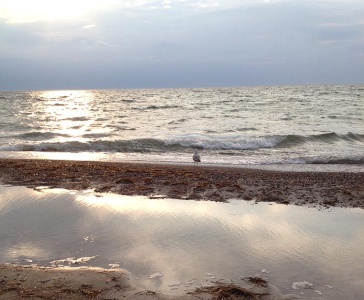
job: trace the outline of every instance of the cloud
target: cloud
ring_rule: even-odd
[[[83,26],[84,29],[88,29],[96,27],[96,25],[94,24],[91,24]]]
[[[18,18],[23,21],[16,23],[3,8],[11,2],[5,0],[0,5],[0,22],[2,27],[0,57],[0,64],[13,58],[13,68],[18,70],[21,61],[40,75],[36,78],[30,74],[28,80],[38,85],[43,75],[49,83],[49,78],[56,77],[54,86],[60,87],[62,80],[65,86],[77,86],[77,82],[84,87],[86,83],[104,86],[124,87],[128,85],[136,87],[205,85],[209,86],[218,85],[326,83],[330,75],[330,82],[354,81],[356,76],[363,78],[364,67],[362,46],[364,2],[356,1],[287,1],[211,0],[201,1],[163,0],[105,1],[100,7],[100,1],[75,1],[75,12],[65,19],[34,18]],[[5,82],[9,82],[14,70],[8,70],[0,76],[8,78],[0,83],[0,88],[6,88]],[[65,8],[69,7],[71,1],[64,1]]]
[[[30,1],[24,0],[2,0],[0,4],[0,19],[3,19],[10,23],[26,23],[46,20],[50,21],[70,19],[81,17],[95,11],[109,9],[120,1],[106,0],[101,2],[96,0],[55,0],[51,1],[41,0],[34,0]]]

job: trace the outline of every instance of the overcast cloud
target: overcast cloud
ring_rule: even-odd
[[[132,88],[191,87],[265,85],[318,84],[349,84],[364,83],[364,1],[348,0],[270,0],[261,1],[245,0],[207,0],[203,1],[177,0],[151,0],[119,1],[113,0],[34,1],[1,0],[0,8],[0,90]]]

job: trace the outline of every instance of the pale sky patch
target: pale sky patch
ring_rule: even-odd
[[[199,2],[195,4],[191,5],[194,7],[198,9],[204,9],[214,7],[218,7],[219,5],[219,3],[217,2],[213,2],[205,3],[208,1],[202,1],[204,2]]]
[[[162,4],[164,8],[168,9],[171,8],[170,4],[170,0],[163,0]]]
[[[53,21],[76,18],[84,16],[89,12],[105,8],[118,2],[119,1],[107,0],[102,1],[94,0],[51,0],[53,1],[45,0],[1,0],[0,7],[0,17],[11,23],[22,23],[39,21],[44,20]]]
[[[91,24],[83,26],[84,29],[88,29],[96,27],[96,25],[94,24]]]
[[[322,43],[325,44],[334,44],[340,42],[339,40],[323,40]]]
[[[360,22],[354,23],[346,22],[344,23],[323,23],[318,25],[318,26],[323,27],[334,28],[345,27],[352,26],[361,25]]]

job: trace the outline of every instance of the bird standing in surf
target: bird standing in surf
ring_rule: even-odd
[[[196,149],[193,156],[193,160],[196,164],[197,163],[201,162],[201,158]]]

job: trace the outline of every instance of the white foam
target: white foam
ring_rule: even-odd
[[[65,263],[68,263],[68,265],[77,264],[82,264],[90,261],[91,260],[95,259],[98,256],[94,256],[90,257],[83,257],[79,258],[71,257],[69,258],[52,261],[49,263],[54,266],[64,266]]]
[[[306,281],[301,281],[303,282],[293,282],[292,284],[292,288],[297,290],[298,289],[308,289],[312,287],[313,285],[313,284]]]
[[[159,278],[163,276],[163,274],[159,272],[155,272],[157,273],[152,273],[154,274],[150,275],[149,279],[150,277],[150,279]]]
[[[256,136],[252,137],[239,135],[218,136],[208,135],[177,135],[165,140],[166,145],[171,145],[176,144],[184,147],[193,148],[200,147],[204,149],[215,150],[245,150],[250,149],[271,148],[282,142],[285,138],[285,136]]]

